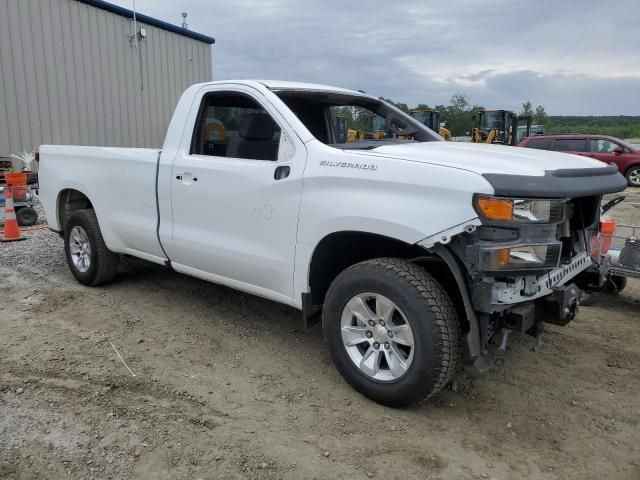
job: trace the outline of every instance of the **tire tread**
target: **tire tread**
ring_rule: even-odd
[[[94,277],[85,283],[86,285],[95,286],[110,282],[117,274],[120,259],[120,255],[109,250],[106,245],[102,236],[97,217],[93,209],[81,209],[74,212],[69,218],[65,227],[65,232],[69,232],[76,223],[78,218],[82,218],[89,228],[88,235],[93,237],[96,252],[95,257],[91,260],[96,262],[97,267]]]
[[[436,336],[435,341],[441,350],[442,356],[440,364],[432,374],[434,380],[432,389],[426,395],[422,392],[416,392],[415,398],[400,402],[395,402],[398,406],[418,404],[434,396],[448,384],[457,370],[460,363],[462,350],[461,345],[460,324],[456,310],[449,296],[438,281],[420,266],[399,258],[385,257],[365,261],[352,266],[342,272],[330,286],[327,297],[333,294],[332,289],[340,288],[340,280],[347,272],[351,275],[357,275],[359,271],[372,269],[391,273],[400,280],[411,285],[432,314],[434,327],[432,333]]]

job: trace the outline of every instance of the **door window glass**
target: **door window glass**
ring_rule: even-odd
[[[554,143],[553,149],[557,151],[582,152],[586,152],[586,144],[585,139],[556,139]]]
[[[531,138],[526,144],[525,146],[531,148],[547,150],[550,150],[553,139],[551,138]]]
[[[618,145],[611,141],[603,139],[591,139],[590,144],[592,153],[614,153],[614,149],[618,147]]]
[[[268,113],[254,100],[247,95],[229,92],[208,94],[204,97],[193,135],[191,154],[247,159],[268,160],[277,161],[281,133],[281,129]]]

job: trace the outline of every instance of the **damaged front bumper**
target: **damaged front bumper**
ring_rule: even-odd
[[[480,370],[487,370],[504,354],[508,332],[515,331],[528,334],[536,338],[544,331],[543,323],[565,325],[575,318],[579,308],[581,291],[571,280],[592,266],[592,260],[585,251],[575,256],[570,263],[563,265],[543,274],[517,277],[506,281],[498,281],[492,278],[483,279],[477,282],[472,290],[472,302],[477,314],[477,319],[479,326],[477,336],[468,338],[469,342],[480,343],[476,345],[475,365]]]
[[[505,281],[499,281],[491,277],[482,279],[474,285],[472,297],[475,309],[481,312],[490,313],[500,310],[507,306],[534,300],[552,294],[556,287],[563,285],[591,266],[593,262],[587,252],[582,252],[574,257],[571,262],[539,275],[524,275]]]

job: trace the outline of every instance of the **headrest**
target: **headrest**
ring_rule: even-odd
[[[250,113],[243,116],[239,126],[239,134],[243,139],[253,141],[260,141],[271,140],[275,132],[274,123],[270,116],[264,113]]]

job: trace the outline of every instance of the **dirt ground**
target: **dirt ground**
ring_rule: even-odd
[[[324,346],[320,327],[302,332],[299,311],[137,261],[125,260],[116,282],[101,288],[85,288],[74,281],[65,263],[61,239],[47,231],[35,231],[23,242],[0,245],[0,479],[60,478],[349,479],[381,478],[390,479],[640,479],[640,281],[632,281],[620,296],[600,297],[594,307],[582,307],[578,319],[566,327],[548,327],[538,352],[530,338],[513,335],[504,366],[480,376],[468,368],[459,374],[450,388],[417,408],[395,410],[377,405],[353,391],[334,370]],[[617,216],[640,225],[640,193],[627,191],[628,203],[617,209]],[[116,348],[136,377],[125,368],[112,347]]]

